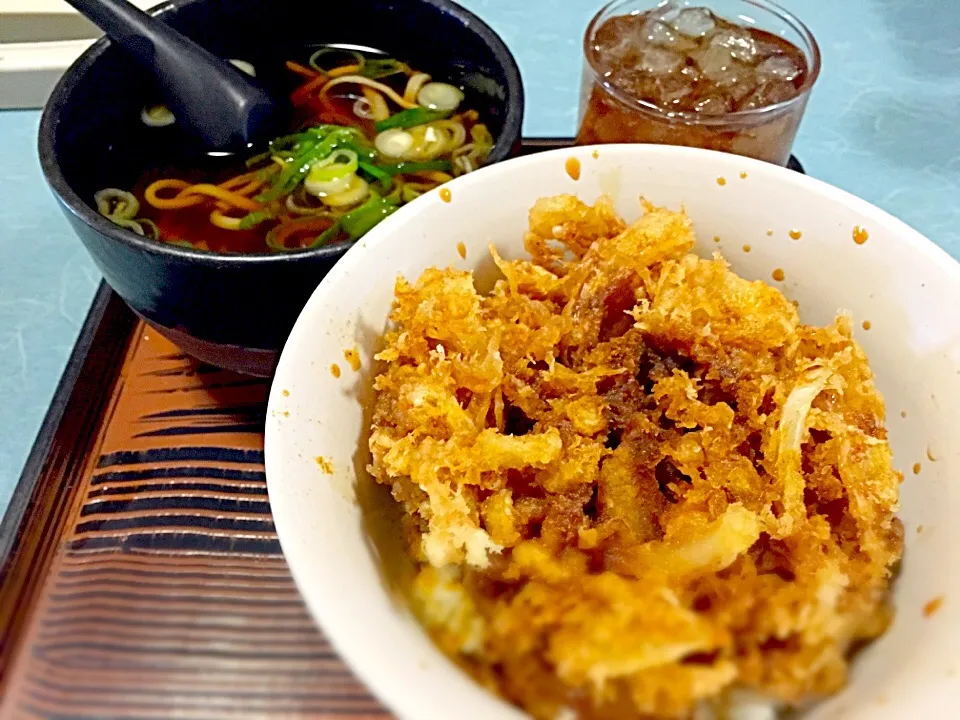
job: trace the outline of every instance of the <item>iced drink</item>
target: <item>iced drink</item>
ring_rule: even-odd
[[[819,71],[819,52],[813,37],[799,21],[766,0],[729,0],[706,7],[669,2],[653,9],[638,7],[636,2],[616,2],[598,13],[588,29],[585,41],[586,58],[581,98],[578,143],[644,142],[696,146],[745,155],[785,165],[810,91]]]

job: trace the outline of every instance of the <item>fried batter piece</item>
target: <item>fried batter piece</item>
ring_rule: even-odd
[[[706,260],[691,253],[695,238],[687,215],[646,205],[642,219],[627,227],[605,197],[590,207],[571,195],[541,199],[530,212],[529,260],[507,262],[491,249],[503,276],[489,295],[480,295],[467,271],[429,269],[414,284],[398,279],[392,329],[386,334],[370,443],[373,475],[403,506],[408,551],[420,569],[412,590],[414,608],[441,647],[484,683],[538,718],[620,719],[723,717],[738,694],[750,694],[784,707],[806,704],[844,687],[851,650],[885,631],[892,616],[887,599],[892,569],[902,555],[902,526],[895,515],[902,476],[893,469],[882,407],[865,354],[852,338],[849,319],[841,315],[827,328],[801,325],[795,307],[775,288],[735,276],[720,256]]]

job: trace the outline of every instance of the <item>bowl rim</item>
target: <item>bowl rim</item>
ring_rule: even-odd
[[[368,651],[357,642],[355,630],[348,625],[332,621],[337,612],[316,587],[309,569],[316,565],[314,556],[306,557],[298,542],[303,525],[286,511],[297,501],[289,494],[289,475],[280,472],[286,467],[282,451],[290,446],[281,437],[293,434],[292,425],[305,425],[296,413],[284,413],[287,392],[295,395],[300,369],[312,361],[303,359],[305,339],[316,334],[316,318],[329,315],[324,309],[341,284],[361,275],[364,267],[376,257],[381,244],[396,241],[399,228],[423,223],[411,213],[389,217],[350,252],[318,285],[302,310],[280,354],[268,398],[265,426],[264,465],[268,494],[274,513],[276,533],[294,581],[314,622],[324,633],[333,648],[364,686],[399,718],[411,720],[421,717],[419,702],[410,691],[377,671],[367,660]],[[516,158],[455,179],[451,188],[454,194],[471,184],[502,181],[518,167],[540,163],[562,168],[564,159],[574,155],[584,157],[596,150],[603,156],[619,157],[621,162],[645,163],[651,156],[665,156],[677,164],[697,164],[702,160],[719,161],[743,171],[783,183],[786,190],[797,189],[828,202],[841,204],[865,218],[885,227],[895,234],[897,243],[924,257],[960,287],[960,261],[910,225],[868,201],[825,181],[756,159],[706,149],[654,144],[606,144],[558,149]],[[430,212],[425,202],[421,207],[421,215]],[[506,707],[503,718],[520,717],[509,713]],[[442,200],[434,199],[435,209]]]
[[[38,128],[38,152],[41,169],[48,184],[67,212],[84,224],[111,240],[152,256],[165,256],[175,260],[199,262],[217,267],[231,266],[246,267],[267,263],[301,260],[336,260],[357,242],[352,241],[305,250],[282,253],[260,253],[250,254],[204,251],[146,238],[107,220],[82,199],[65,178],[56,155],[54,142],[62,109],[70,103],[72,94],[80,80],[113,44],[105,35],[84,51],[59,79],[43,109]],[[472,12],[451,0],[416,0],[460,21],[467,31],[477,35],[491,50],[500,63],[506,77],[507,100],[503,128],[489,156],[491,165],[506,159],[521,135],[524,106],[524,92],[522,80],[516,59],[503,40],[492,28]],[[207,0],[169,0],[147,10],[148,14],[158,17]]]

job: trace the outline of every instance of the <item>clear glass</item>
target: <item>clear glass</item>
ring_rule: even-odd
[[[752,157],[782,165],[786,164],[812,88],[820,72],[820,50],[812,34],[795,16],[769,0],[673,0],[656,4],[642,0],[616,0],[599,11],[588,26],[584,40],[584,65],[580,98],[578,144],[628,142],[670,144],[706,148]],[[806,76],[795,97],[776,104],[717,115],[705,115],[692,112],[670,112],[656,105],[628,94],[606,81],[601,70],[595,45],[596,32],[611,17],[644,13],[672,7],[707,7],[717,16],[748,28],[764,31],[789,42],[803,52],[807,65]]]

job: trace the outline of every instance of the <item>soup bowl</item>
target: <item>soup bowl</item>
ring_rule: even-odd
[[[192,356],[222,367],[256,375],[268,375],[296,317],[321,278],[349,248],[345,242],[298,252],[247,255],[205,252],[144,238],[105,219],[95,209],[93,194],[103,187],[132,188],[145,171],[159,167],[188,168],[204,155],[180,130],[159,133],[140,122],[141,109],[158,101],[159,95],[152,77],[107,39],[101,39],[79,58],[58,83],[44,111],[38,132],[41,167],[65,214],[109,284],[137,314]],[[173,0],[151,12],[218,55],[253,62],[261,79],[283,72],[283,64],[298,48],[325,43],[342,43],[377,48],[465,89],[468,105],[477,109],[497,140],[487,162],[504,159],[519,142],[523,108],[523,90],[516,62],[500,38],[477,17],[449,0],[412,0],[399,6],[389,0],[362,0],[336,4],[297,0],[250,0],[239,4],[213,0]]]
[[[834,187],[771,164],[706,150],[650,145],[611,145],[555,151],[514,159],[453,181],[448,203],[432,194],[372,230],[322,281],[297,321],[280,358],[269,400],[266,429],[266,471],[269,496],[282,548],[311,613],[352,669],[397,716],[405,720],[503,720],[524,717],[520,711],[481,688],[438,650],[392,590],[402,540],[391,520],[389,491],[369,479],[367,443],[380,338],[387,325],[398,273],[413,282],[428,266],[475,270],[479,284],[494,271],[488,247],[491,242],[507,260],[523,257],[529,209],[539,197],[570,192],[591,203],[607,192],[628,221],[640,216],[639,195],[675,210],[683,206],[693,221],[701,256],[720,251],[743,278],[769,281],[798,303],[803,323],[829,324],[839,309],[849,310],[886,402],[889,437],[896,465],[904,472],[900,515],[905,527],[905,556],[892,596],[897,615],[889,631],[854,658],[849,686],[837,695],[797,715],[805,720],[949,717],[960,701],[960,645],[955,641],[960,630],[960,496],[955,487],[960,471],[960,446],[955,439],[960,413],[960,265],[931,242],[886,213]],[[579,163],[579,180],[566,171],[570,157]],[[359,357],[352,370],[343,353],[355,350]]]

